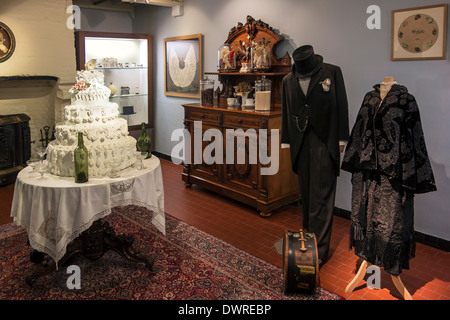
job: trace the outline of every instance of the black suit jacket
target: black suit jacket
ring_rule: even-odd
[[[336,166],[336,175],[339,175],[340,158],[339,145],[339,140],[348,140],[349,134],[348,111],[348,102],[342,73],[340,67],[325,63],[324,62],[322,68],[315,74],[311,78],[306,97],[300,87],[298,79],[295,75],[295,65],[293,65],[292,71],[283,78],[282,89],[282,122],[281,143],[285,143],[290,144],[292,166],[293,170],[297,173],[296,159],[302,147],[304,132],[300,132],[303,127],[307,115],[310,127],[312,128],[321,140],[325,143]],[[330,78],[329,90],[326,91],[327,87],[320,83]]]

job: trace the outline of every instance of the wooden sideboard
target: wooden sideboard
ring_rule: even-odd
[[[248,15],[245,23],[239,23],[231,29],[225,42],[238,58],[236,66],[229,69],[221,69],[217,72],[208,72],[204,74],[217,76],[220,84],[215,92],[214,106],[202,106],[198,103],[183,105],[185,113],[184,126],[190,135],[191,153],[185,161],[182,178],[187,186],[195,184],[229,197],[256,208],[262,216],[270,216],[273,210],[300,200],[300,196],[297,175],[291,170],[290,149],[281,149],[281,101],[282,79],[291,71],[291,59],[288,53],[279,59],[275,54],[275,46],[284,38],[267,24]],[[227,98],[234,97],[236,88],[242,81],[253,87],[263,76],[272,81],[271,94],[271,111],[259,111],[227,106]],[[240,72],[241,64],[250,62],[248,54],[251,46],[262,42],[266,43],[270,49],[271,65],[269,70],[253,70],[249,72]],[[206,131],[220,133],[224,145],[217,153],[216,149],[220,143],[195,138],[195,134],[203,136]],[[259,144],[264,133],[266,128],[269,143],[262,143],[268,149],[263,149],[269,157],[276,158],[267,164],[259,153]],[[278,161],[278,169],[268,174],[263,171],[274,167],[274,160]],[[229,149],[233,154],[227,154],[227,147],[231,145],[231,137],[235,143]],[[215,161],[204,160],[203,154],[213,157]],[[272,136],[276,137],[275,146],[270,143]],[[279,157],[274,157],[275,153],[277,147]],[[233,135],[226,136],[231,131]],[[251,91],[249,98],[254,95]],[[201,153],[201,159],[197,159]],[[257,145],[255,150],[255,140]]]
[[[275,109],[274,111],[260,112],[253,110],[244,110],[240,108],[233,109],[218,106],[212,107],[202,106],[198,103],[183,105],[185,113],[184,124],[191,137],[191,150],[190,161],[186,161],[182,175],[183,180],[187,186],[195,184],[254,207],[259,211],[262,216],[270,216],[273,210],[300,200],[297,176],[291,169],[290,149],[281,149],[280,141],[281,129],[281,109]],[[208,165],[202,157],[202,161],[194,161],[194,156],[196,146],[194,136],[195,130],[201,130],[202,136],[209,129],[215,129],[223,135],[223,161],[217,161]],[[250,144],[256,141],[260,142],[260,129],[267,129],[268,137],[268,157],[272,155],[272,148],[277,147],[279,152],[278,169],[275,174],[261,175],[261,169],[273,165],[274,159],[266,165],[261,164],[259,153],[257,161],[250,161],[248,156],[251,151]],[[227,163],[227,129],[233,130],[234,136],[245,135],[245,143],[238,143],[238,139],[234,137],[234,161]],[[244,164],[238,164],[237,155],[243,151],[246,156]],[[201,141],[201,154],[214,141]],[[276,134],[278,129],[278,142],[275,147],[270,144],[272,134]],[[240,133],[235,129],[243,129]],[[257,136],[251,138],[252,134]],[[210,153],[214,156],[218,155]]]

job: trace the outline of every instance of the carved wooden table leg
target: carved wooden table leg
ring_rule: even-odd
[[[133,237],[124,235],[117,235],[112,227],[111,228],[107,222],[105,222],[104,236],[103,240],[104,240],[105,251],[112,250],[118,253],[127,259],[134,262],[139,263],[143,263],[152,271],[154,259],[141,254],[141,253],[133,248],[132,245],[134,241]]]
[[[49,265],[43,263],[44,257],[43,259],[44,254],[36,251],[30,254],[30,257],[32,261],[39,264],[35,271],[27,276],[25,280],[27,284],[31,287],[38,279],[55,271],[56,269],[56,264],[53,259]],[[68,245],[67,252],[64,256],[58,263],[59,267],[65,264],[65,262],[75,255],[83,252],[82,245],[82,238],[77,238]],[[38,259],[33,261],[33,255],[38,255]]]
[[[81,254],[88,259],[92,260],[96,260],[103,256],[107,251],[112,250],[118,253],[129,260],[138,263],[144,263],[151,272],[152,270],[154,259],[141,254],[132,247],[134,241],[133,237],[124,235],[117,235],[112,227],[105,220],[101,219],[94,222],[92,226],[69,244],[65,256],[57,264],[62,267],[70,258],[77,254]],[[41,253],[32,250],[30,257],[33,262],[40,263],[35,271],[26,277],[26,282],[30,287],[41,277],[51,273],[56,270],[56,264],[53,260],[49,265],[42,264]]]
[[[42,263],[45,257],[45,254],[34,249],[31,249],[30,254],[30,261],[31,261],[35,263]]]

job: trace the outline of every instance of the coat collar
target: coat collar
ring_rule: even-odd
[[[388,94],[400,92],[398,93],[408,93],[408,89],[404,86],[399,84],[393,84],[391,88],[391,89]],[[373,86],[373,87],[376,92],[380,93],[380,84],[377,84]]]
[[[297,90],[304,100],[305,99],[306,99],[317,84],[322,80],[324,73],[323,68],[320,68],[318,72],[311,76],[310,85],[309,83],[308,90],[306,96],[305,95],[300,87],[299,83],[299,79],[296,75],[295,70],[295,63],[292,67],[290,75],[290,81],[294,81],[295,82],[295,86],[297,86]]]

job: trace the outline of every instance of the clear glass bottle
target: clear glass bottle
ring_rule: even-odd
[[[263,75],[261,80],[259,80],[255,81],[255,110],[262,111],[270,111],[271,107],[271,85],[272,81],[268,79],[264,76]]]
[[[75,183],[83,183],[88,181],[88,149],[84,146],[83,137],[83,133],[78,131],[78,145],[75,149],[74,154],[74,163]]]
[[[204,106],[213,106],[214,98],[214,80],[207,77],[206,78],[200,81],[201,101],[201,105]]]

